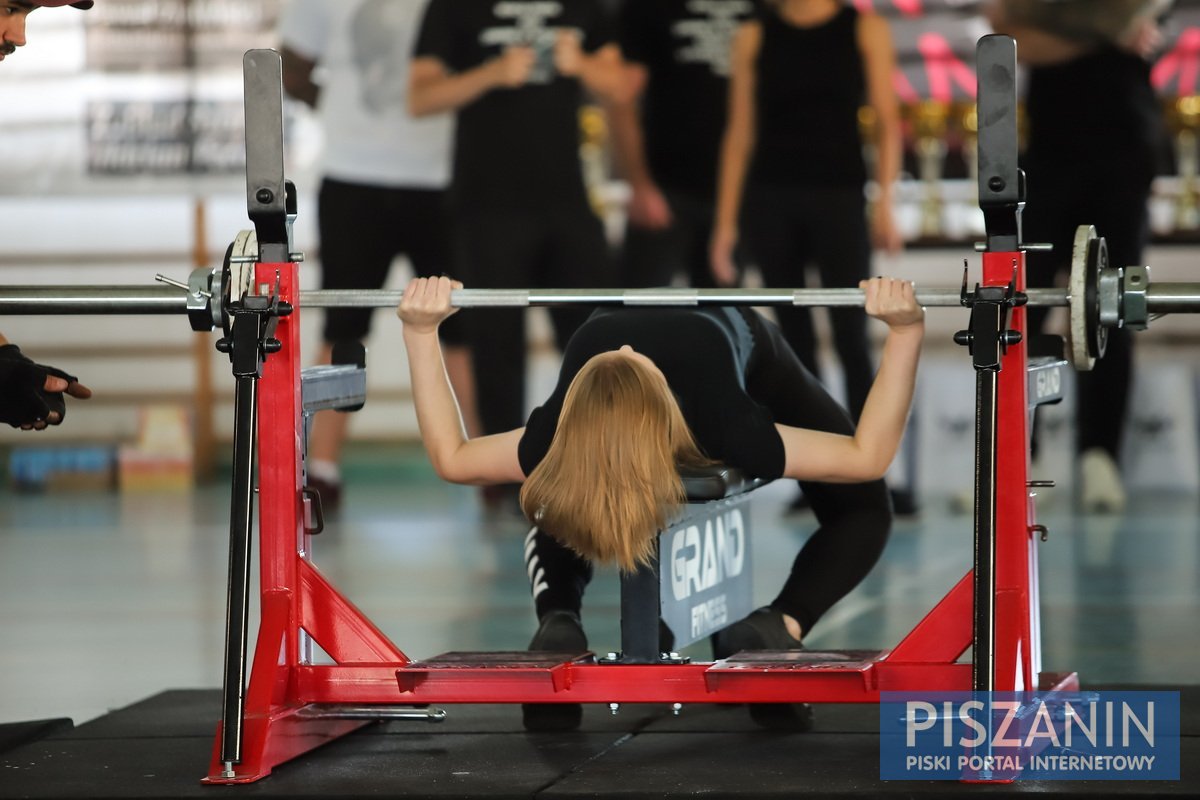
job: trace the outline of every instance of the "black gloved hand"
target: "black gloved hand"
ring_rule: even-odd
[[[77,381],[76,377],[56,368],[37,364],[22,354],[15,344],[0,345],[0,421],[13,427],[20,427],[44,421],[48,424],[59,424],[65,419],[66,407],[63,392],[49,392],[44,389],[47,376],[59,377],[69,384]],[[50,416],[57,412],[57,418],[52,421]]]

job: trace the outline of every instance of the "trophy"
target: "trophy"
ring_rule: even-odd
[[[875,109],[867,104],[859,107],[857,117],[860,139],[862,143],[863,159],[868,175],[877,175],[878,145],[878,132],[877,115]],[[868,191],[867,196],[867,219],[873,218],[874,208],[878,192]]]
[[[1194,230],[1200,227],[1200,210],[1198,206],[1196,184],[1198,170],[1197,131],[1200,127],[1200,96],[1190,95],[1167,101],[1166,118],[1168,126],[1172,133],[1177,166],[1178,186],[1175,205],[1174,224],[1176,230]]]
[[[609,133],[606,115],[601,107],[591,104],[582,106],[579,112],[580,144],[580,156],[585,183],[593,211],[602,219],[607,219],[610,211],[610,198],[607,190],[610,171],[609,156]]]
[[[972,205],[977,205],[978,181],[978,124],[977,107],[974,102],[960,102],[952,103],[951,111],[956,127],[960,134],[960,143],[962,155],[970,185],[973,193],[970,201]]]
[[[945,138],[951,113],[951,103],[934,100],[924,100],[905,108],[910,121],[918,167],[918,177],[923,187],[919,229],[921,238],[936,238],[942,236],[942,213],[943,199],[941,182],[947,150]]]

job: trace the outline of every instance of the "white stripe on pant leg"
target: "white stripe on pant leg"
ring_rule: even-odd
[[[534,526],[528,533],[525,539],[524,552],[526,561],[528,561],[536,545],[536,536],[538,532],[538,527]]]
[[[539,566],[539,559],[535,552],[536,546],[536,537],[538,529],[535,525],[526,536],[525,550],[526,566],[534,599],[549,588],[548,584],[544,578],[544,569]]]

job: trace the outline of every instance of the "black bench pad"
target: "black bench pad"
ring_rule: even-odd
[[[712,501],[744,493],[764,485],[769,482],[754,478],[735,468],[720,464],[704,467],[680,468],[680,473],[689,502],[695,503]]]

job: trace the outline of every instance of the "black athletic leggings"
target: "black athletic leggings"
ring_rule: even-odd
[[[863,579],[879,559],[890,531],[892,510],[885,482],[879,480],[860,484],[834,484],[800,481],[805,495],[810,498],[819,526],[796,556],[789,577],[771,606],[798,619],[806,635],[819,618]],[[777,422],[793,426],[849,434],[854,428],[844,410],[829,395],[814,375],[803,366],[777,327],[751,310],[742,311],[754,334],[755,347],[745,385],[751,397],[771,410]],[[551,610],[580,611],[583,593],[592,575],[592,564],[535,527],[525,539],[525,559],[539,619]]]

